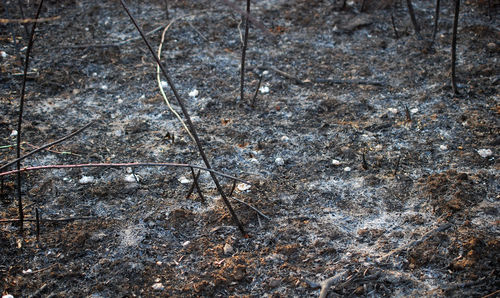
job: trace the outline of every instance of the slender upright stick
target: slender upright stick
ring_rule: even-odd
[[[211,169],[210,164],[199,139],[197,132],[189,114],[185,106],[183,99],[179,95],[176,88],[166,70],[155,53],[135,19],[130,12],[124,0],[120,0],[121,4],[133,23],[136,28],[142,37],[147,46],[157,63],[160,67],[182,111],[185,117],[190,130],[194,138],[200,154],[207,168],[207,169]],[[215,174],[210,172],[211,177],[215,184],[217,189],[221,196],[232,217],[233,220],[243,235],[247,237],[247,234],[233,209],[220,184]]]
[[[18,159],[21,157],[20,146],[21,144],[23,112],[26,84],[29,62],[30,53],[33,46],[34,40],[34,35],[37,23],[36,21],[32,27],[29,41],[26,53],[22,86],[20,99],[19,110],[19,116],[17,130],[17,139],[16,156]],[[21,189],[22,183],[21,178],[21,174],[22,173],[18,172],[17,177],[17,184],[18,206],[20,233],[23,234],[23,221],[24,217],[22,199]],[[41,0],[34,19],[38,19],[42,8],[43,0]],[[21,163],[19,159],[16,164],[18,171],[21,167]]]
[[[435,14],[434,21],[434,27],[433,32],[432,39],[431,43],[434,43],[436,35],[437,35],[438,24],[439,20],[440,8],[440,0],[436,0]]]
[[[241,61],[240,85],[240,99],[242,103],[244,100],[244,87],[245,69],[245,65],[246,51],[248,42],[249,26],[250,4],[250,0],[247,0],[247,7],[246,11],[247,15],[245,17],[244,15],[245,23],[245,31],[242,50]]]
[[[420,32],[420,28],[417,22],[414,11],[413,6],[411,0],[407,0],[406,3],[407,1],[408,10],[410,15],[411,21],[414,27],[415,32],[418,38],[418,39],[422,39]]]
[[[459,16],[459,12],[460,0],[455,0],[454,19],[453,29],[452,42],[452,50],[451,48],[452,54],[451,63],[452,63],[451,67],[452,69],[452,87],[455,94],[457,95],[459,94],[457,85],[456,80],[456,54],[457,32],[458,22]]]
[[[21,14],[21,18],[24,19],[25,19],[25,13],[24,15],[23,5],[21,0],[16,1],[18,2],[19,9]],[[27,39],[29,37],[29,33],[28,24],[26,23],[24,23],[23,26],[25,30],[25,38]]]

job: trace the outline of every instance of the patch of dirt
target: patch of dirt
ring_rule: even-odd
[[[500,101],[498,90],[499,26],[496,1],[463,1],[459,24],[457,74],[460,95],[454,95],[450,83],[450,59],[453,1],[442,3],[439,27],[433,47],[429,47],[434,21],[434,1],[412,1],[424,40],[416,38],[404,1],[367,1],[339,1],[252,1],[252,17],[260,23],[250,27],[244,100],[239,97],[241,38],[244,29],[240,14],[222,1],[169,1],[169,20],[164,1],[154,0],[128,4],[155,49],[159,46],[163,29],[169,24],[160,56],[192,118],[213,169],[249,182],[252,186],[220,176],[221,185],[249,236],[243,238],[208,173],[201,171],[198,181],[203,198],[193,184],[190,168],[149,166],[60,168],[23,172],[21,192],[26,220],[23,236],[14,220],[18,215],[16,176],[6,174],[0,182],[0,290],[2,295],[25,296],[267,296],[318,296],[321,282],[342,273],[342,277],[328,289],[330,296],[494,296],[498,291],[500,179],[498,161]],[[166,162],[204,165],[191,138],[168,108],[159,91],[154,61],[118,1],[45,1],[41,17],[59,17],[38,24],[26,86],[21,149],[22,155],[93,122],[84,132],[21,161],[23,167],[95,163]],[[2,23],[0,33],[0,122],[0,158],[3,164],[15,158],[19,100],[27,41],[22,23]],[[3,18],[21,18],[17,1],[6,1],[0,8]],[[182,117],[182,112],[167,84],[163,82],[169,102]],[[24,9],[25,16],[34,16],[34,3]],[[262,78],[255,102],[250,102]],[[36,212],[41,218],[37,237]]]

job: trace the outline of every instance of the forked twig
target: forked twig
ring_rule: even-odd
[[[174,84],[163,65],[161,63],[158,57],[147,40],[142,30],[129,10],[124,0],[120,0],[121,4],[140,34],[152,55],[161,69],[173,93],[181,108],[186,119],[186,121],[194,138],[200,154],[205,164],[207,169],[211,169],[210,164],[199,139],[194,125],[186,108],[183,99],[180,97]],[[248,236],[243,226],[239,220],[223,190],[216,176],[213,172],[209,172],[215,184],[217,189],[230,213],[234,222],[238,227],[241,233],[245,236]]]

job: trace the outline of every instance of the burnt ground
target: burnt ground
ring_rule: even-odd
[[[40,241],[33,222],[28,222],[22,237],[14,223],[1,224],[0,289],[5,296],[82,296],[103,297],[126,296],[318,296],[320,282],[337,275],[329,290],[329,296],[495,296],[499,288],[499,123],[498,62],[500,46],[498,13],[488,10],[487,1],[464,1],[459,26],[457,73],[460,95],[454,96],[450,85],[450,50],[453,15],[452,1],[444,1],[435,46],[416,38],[405,7],[398,3],[393,13],[399,38],[392,29],[390,8],[368,3],[367,12],[360,13],[360,3],[351,3],[342,11],[340,1],[254,1],[251,14],[273,34],[265,34],[256,26],[251,26],[247,56],[246,100],[239,100],[240,15],[220,1],[170,1],[169,20],[162,1],[128,4],[146,33],[161,28],[147,36],[157,49],[164,26],[175,20],[166,32],[162,58],[188,108],[214,168],[253,183],[252,187],[239,183],[232,196],[251,205],[271,219],[264,218],[242,203],[230,200],[250,236],[246,238],[238,233],[207,172],[199,176],[205,203],[196,192],[186,199],[192,180],[189,169],[160,167],[63,169],[25,172],[22,190],[26,217],[33,219],[37,207],[42,217]],[[24,115],[22,153],[71,133],[94,119],[95,123],[77,136],[25,160],[23,166],[116,162],[176,162],[203,165],[194,144],[159,94],[154,62],[118,1],[67,1],[47,1],[40,16],[61,18],[39,24],[32,54]],[[22,66],[17,57],[8,25],[1,24],[1,72],[0,157],[5,162],[14,158]],[[14,175],[3,179],[1,219],[18,217]],[[425,40],[431,37],[434,10],[433,1],[413,1]],[[21,25],[12,26],[22,47],[27,45]],[[262,73],[262,86],[253,108],[249,103]],[[19,18],[16,1],[6,1],[12,18]],[[228,193],[233,181],[220,178]],[[276,69],[301,79],[295,80],[278,73]],[[180,114],[169,89],[166,94]],[[33,2],[24,12],[34,15]]]

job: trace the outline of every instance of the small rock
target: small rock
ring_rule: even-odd
[[[95,178],[92,176],[81,176],[83,177],[79,179],[79,183],[82,184],[86,184],[91,183],[95,181]]]
[[[14,296],[9,294],[5,294],[7,295],[2,295],[2,298],[14,298]]]
[[[388,111],[394,114],[397,114],[398,113],[398,109],[394,108],[388,108]]]
[[[484,158],[491,156],[493,153],[491,149],[478,149],[477,151],[480,156]]]
[[[413,108],[409,111],[413,114],[415,114],[420,110],[417,108]]]
[[[192,97],[197,97],[199,95],[199,91],[197,89],[193,89],[190,93],[189,91],[189,96]]]
[[[7,58],[8,56],[8,54],[4,51],[0,51],[0,54],[2,58]]]
[[[352,170],[351,167],[345,167],[344,170],[346,172],[350,172]]]
[[[342,163],[338,160],[334,159],[333,159],[331,163],[333,164],[331,165],[338,166]]]
[[[124,180],[126,182],[132,183],[137,182],[136,176],[133,174],[127,174],[129,175],[125,175]]]
[[[227,243],[224,245],[224,249],[223,247],[224,254],[229,255],[233,253],[234,251],[234,250],[231,244]]]
[[[445,145],[440,145],[440,150],[444,151],[448,149],[449,148]]]
[[[168,89],[169,84],[168,86],[168,82],[164,81],[161,81],[161,84],[162,88],[166,89],[167,87]]]
[[[155,290],[164,290],[164,287],[162,283],[156,283],[152,285],[152,288]]]
[[[105,90],[104,91],[108,90],[108,86],[104,84],[100,86],[101,90]]]
[[[184,248],[188,246],[190,243],[190,241],[186,241],[182,243],[182,245]]]
[[[240,183],[237,185],[237,189],[240,191],[245,191],[251,188],[251,185],[249,185],[244,183]]]
[[[275,163],[280,166],[284,165],[284,161],[283,158],[279,157],[278,156],[275,160]]]
[[[182,184],[189,184],[191,181],[185,177],[183,176],[182,176],[177,180]]]
[[[22,270],[23,275],[24,274],[28,274],[32,273],[32,269],[28,269],[26,270]]]
[[[18,131],[16,130],[12,130],[11,134],[9,135],[12,137],[14,137],[18,135]]]
[[[259,90],[262,94],[266,94],[270,92],[270,90],[268,86],[263,86],[259,88]]]
[[[281,280],[279,279],[273,279],[275,278],[271,279],[269,282],[269,286],[272,288],[275,288],[279,286],[281,284]]]
[[[496,51],[495,50],[497,47],[496,43],[492,42],[488,43],[487,46],[488,50],[492,51]]]

